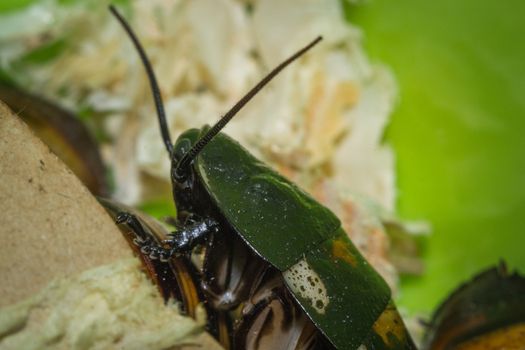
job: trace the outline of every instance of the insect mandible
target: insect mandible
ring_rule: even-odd
[[[391,299],[391,291],[385,282],[361,255],[349,239],[336,216],[293,183],[253,156],[237,142],[220,132],[240,109],[259,91],[283,69],[320,41],[320,36],[277,66],[242,98],[213,126],[187,130],[173,144],[168,129],[160,92],[153,70],[135,34],[114,7],[109,8],[124,27],[138,51],[150,81],[163,140],[170,158],[172,190],[177,210],[178,230],[172,233],[169,238],[160,244],[150,239],[135,216],[127,212],[120,213],[116,222],[127,224],[132,230],[141,249],[152,257],[164,260],[189,252],[197,245],[205,243],[210,236],[233,235],[252,252],[281,273],[286,285],[298,304],[316,326],[337,349],[356,349],[362,346],[368,349],[416,349]],[[236,300],[222,300],[224,308],[237,306]],[[204,282],[204,290],[213,289]]]

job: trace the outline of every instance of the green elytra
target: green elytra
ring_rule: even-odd
[[[214,126],[188,130],[181,135],[173,146],[170,140],[159,91],[152,69],[140,44],[127,24],[114,8],[109,7],[127,31],[140,54],[149,77],[157,109],[163,139],[172,161],[172,178],[175,193],[181,187],[188,191],[187,179],[192,178],[204,188],[204,193],[200,192],[195,200],[195,206],[204,201],[220,216],[217,220],[226,222],[246,243],[255,253],[282,272],[291,293],[314,323],[338,349],[357,349],[361,344],[388,349],[413,349],[413,343],[403,326],[383,326],[384,315],[391,312],[391,292],[386,283],[361,255],[345,233],[338,218],[330,211],[293,183],[253,156],[238,143],[220,131],[247,102],[282,69],[318,42],[318,38],[277,67],[249,92]]]
[[[289,289],[312,320],[338,349],[355,349],[363,343],[372,326],[389,303],[391,295],[390,290],[384,281],[359,253],[342,229],[339,219],[330,211],[297,186],[254,157],[238,143],[221,132],[202,150],[192,166],[213,204],[235,230],[257,254],[284,273],[303,259],[319,277],[328,297],[326,307],[320,313],[310,298],[303,297],[298,289]],[[182,134],[175,144],[175,152],[184,152],[189,144],[193,145],[207,131],[206,127],[200,130],[192,129]],[[334,242],[343,246],[344,250],[334,255]]]

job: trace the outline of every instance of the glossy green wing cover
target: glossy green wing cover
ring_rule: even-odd
[[[204,149],[197,158],[195,167],[207,190],[219,209],[254,251],[281,271],[285,270],[294,264],[305,254],[333,235],[341,225],[339,219],[328,209],[317,202],[313,198],[253,156],[238,143],[224,134],[219,134]]]
[[[282,271],[289,289],[312,320],[339,349],[355,349],[375,335],[390,332],[382,327],[374,327],[387,307],[391,298],[390,289],[381,277],[358,252],[341,227],[340,222],[334,214],[292,183],[255,158],[239,144],[224,134],[219,134],[200,154],[194,166],[207,191],[217,207],[245,240],[258,254]],[[193,129],[180,136],[176,144],[193,144],[206,128],[200,131]]]
[[[335,237],[327,240],[305,255],[303,259],[289,269],[282,273],[289,288],[311,319],[325,334],[338,349],[357,349],[365,340],[371,331],[373,326],[388,305],[391,295],[390,289],[380,275],[370,266],[353,245],[341,227]]]

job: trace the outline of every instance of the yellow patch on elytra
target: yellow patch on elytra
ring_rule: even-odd
[[[405,331],[404,324],[396,308],[390,303],[373,325],[373,329],[375,333],[381,337],[385,345],[390,346],[388,347],[395,345],[390,343],[391,338],[388,335],[392,335],[402,343],[404,342],[405,335]]]
[[[336,258],[344,261],[355,267],[357,264],[357,260],[353,253],[350,250],[346,242],[342,240],[334,240],[332,244],[332,255]]]

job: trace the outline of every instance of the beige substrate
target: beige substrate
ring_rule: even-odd
[[[144,275],[117,227],[96,200],[72,173],[31,131],[25,124],[0,102],[0,349],[37,347],[50,349],[75,348],[169,348],[173,345],[188,344],[189,349],[195,346],[213,349],[219,347],[203,330],[204,314],[198,322],[180,315],[174,305],[165,305],[154,287]]]

